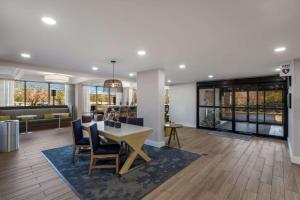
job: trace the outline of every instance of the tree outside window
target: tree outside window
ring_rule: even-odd
[[[31,106],[44,105],[48,105],[48,83],[38,82],[26,82],[26,105]]]

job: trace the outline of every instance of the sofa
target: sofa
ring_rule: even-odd
[[[58,126],[58,117],[51,115],[53,113],[69,113],[62,117],[61,118],[61,127],[66,127],[71,125],[72,117],[72,108],[67,106],[28,106],[24,107],[0,107],[0,116],[2,116],[2,118],[8,118],[12,120],[18,120],[17,116],[24,115],[37,115],[37,117],[28,121],[29,130],[35,130],[50,129],[57,128]],[[20,120],[20,132],[26,131],[25,130],[25,121]]]

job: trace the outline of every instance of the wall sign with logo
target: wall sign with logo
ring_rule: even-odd
[[[280,75],[281,77],[286,76],[292,76],[292,71],[290,65],[291,64],[285,64],[287,65],[283,65],[281,66]]]

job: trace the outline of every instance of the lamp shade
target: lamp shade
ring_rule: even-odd
[[[123,86],[121,81],[120,80],[112,79],[107,79],[109,80],[105,80],[104,85],[105,88],[114,88],[114,89],[118,91],[116,92],[123,92]]]
[[[111,61],[111,62],[113,65],[113,78],[111,79],[109,79],[105,80],[104,85],[105,88],[115,88],[113,89],[117,91],[115,92],[123,92],[123,86],[121,81],[116,79],[114,79],[114,64],[117,62],[114,60]]]

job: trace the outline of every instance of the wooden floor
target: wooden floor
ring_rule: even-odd
[[[228,199],[255,199],[259,200],[276,199],[284,200],[295,199],[299,199],[300,183],[300,166],[291,164],[290,161],[286,142],[280,140],[261,138],[255,138],[250,141],[237,140],[215,136],[208,135],[206,130],[202,130],[189,128],[185,128],[179,131],[179,135],[182,145],[182,149],[188,151],[200,154],[207,154],[194,162],[186,168],[168,180],[159,187],[147,195],[144,200],[160,199],[163,200],[180,200],[199,199],[203,200]],[[20,150],[14,153],[4,153],[0,154],[0,199],[35,199],[39,200],[56,199],[78,199],[45,159],[40,152],[41,150],[71,144],[71,128],[60,131],[55,130],[35,132],[30,135],[21,135],[21,146]]]

